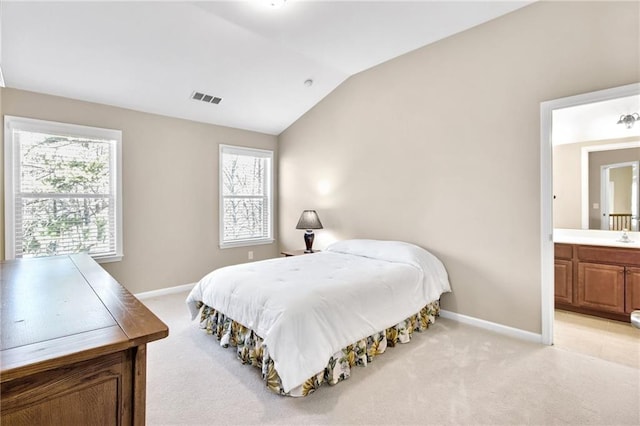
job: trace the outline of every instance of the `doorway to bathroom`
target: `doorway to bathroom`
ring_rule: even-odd
[[[562,348],[627,364],[634,363],[639,367],[640,349],[637,344],[638,332],[626,323],[555,309],[554,236],[560,231],[592,233],[594,237],[603,236],[598,232],[605,232],[628,230],[637,238],[638,222],[638,197],[637,166],[633,164],[640,159],[640,122],[630,127],[618,122],[625,116],[640,110],[640,83],[541,103],[541,163],[542,257],[542,342]]]

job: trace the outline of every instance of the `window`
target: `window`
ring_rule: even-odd
[[[85,252],[101,262],[114,261],[122,258],[121,149],[121,131],[23,118],[5,116],[5,213],[6,255],[7,259],[67,254]]]
[[[272,174],[273,152],[271,151],[224,145],[220,145],[220,248],[271,243],[273,239],[272,234],[273,223]]]

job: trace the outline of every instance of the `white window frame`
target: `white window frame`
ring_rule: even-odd
[[[273,189],[273,172],[274,152],[275,151],[231,145],[221,144],[219,146],[219,246],[221,249],[259,245],[270,244],[276,240],[273,237],[274,210]],[[267,205],[269,209],[268,232],[268,236],[263,238],[257,238],[233,241],[224,241],[224,200],[223,187],[224,183],[223,168],[223,158],[224,154],[245,155],[270,159],[269,164],[265,173],[266,175],[265,183],[266,187],[265,192],[268,200]]]
[[[5,254],[7,260],[15,258],[15,206],[15,178],[17,169],[16,146],[17,142],[13,136],[13,129],[36,132],[49,133],[70,137],[101,139],[115,141],[115,154],[112,158],[110,167],[115,170],[115,225],[115,255],[92,255],[94,259],[101,263],[120,261],[123,257],[122,182],[122,132],[118,130],[92,127],[80,125],[49,121],[5,115],[4,124],[4,140],[5,150],[4,154],[5,174]]]

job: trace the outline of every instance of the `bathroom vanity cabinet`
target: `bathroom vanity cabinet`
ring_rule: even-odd
[[[636,248],[627,248],[555,243],[555,302],[556,308],[588,314],[628,322],[632,311],[640,308],[640,250]]]

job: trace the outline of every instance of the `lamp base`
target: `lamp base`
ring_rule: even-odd
[[[313,253],[312,246],[314,239],[314,232],[311,230],[306,230],[305,234],[304,235],[304,239],[306,247],[305,253]]]

